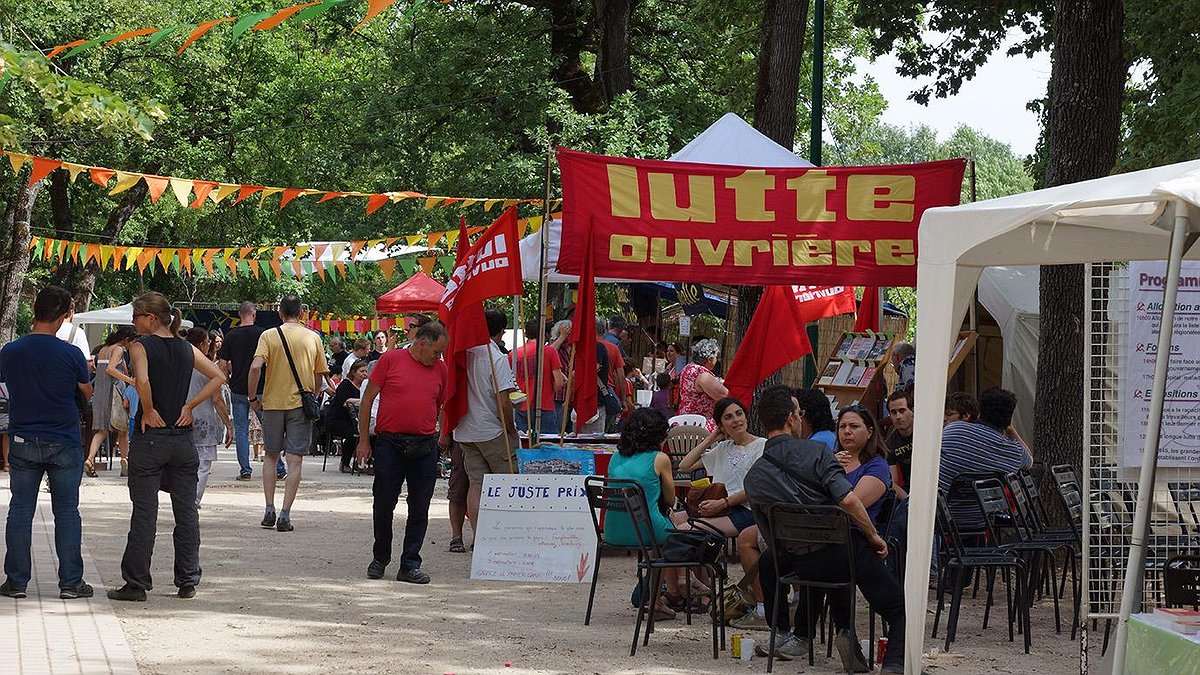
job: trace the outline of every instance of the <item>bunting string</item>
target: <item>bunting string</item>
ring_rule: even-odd
[[[403,325],[403,317],[375,316],[338,316],[330,314],[319,314],[309,312],[302,317],[302,322],[311,329],[319,331],[324,334],[359,334],[387,330],[393,326]]]
[[[392,191],[377,193],[354,191],[334,191],[308,188],[280,187],[232,183],[150,174],[75,163],[0,149],[0,154],[7,156],[14,175],[18,174],[27,162],[31,164],[30,185],[58,170],[67,171],[72,184],[85,171],[92,183],[109,190],[109,195],[119,194],[142,182],[146,184],[151,201],[156,204],[169,189],[183,207],[201,209],[208,201],[218,204],[227,199],[235,206],[257,194],[260,209],[269,198],[279,195],[278,210],[299,198],[319,195],[318,203],[341,198],[364,198],[366,214],[373,214],[386,204],[412,199],[423,200],[425,210],[456,205],[464,209],[481,204],[486,213],[498,205],[504,208],[520,204],[543,205],[545,200],[540,198],[524,199],[484,197],[458,197],[426,194],[414,191]],[[551,211],[561,208],[562,199],[552,200]]]
[[[145,39],[148,47],[153,48],[172,38],[186,36],[175,52],[179,56],[195,42],[218,26],[230,24],[230,39],[235,42],[249,31],[266,31],[277,27],[286,22],[297,23],[314,19],[337,7],[350,4],[357,0],[319,0],[299,4],[277,10],[250,13],[245,15],[212,19],[193,24],[182,24],[163,28],[147,27],[105,34],[89,38],[80,39],[50,48],[45,54],[45,59],[69,58],[96,47],[105,49],[119,43],[136,39]],[[362,19],[350,32],[355,32],[396,2],[396,0],[368,0],[366,11]],[[411,20],[420,8],[437,3],[426,0],[414,0],[400,17],[402,23]],[[449,4],[450,0],[437,0],[442,4]]]

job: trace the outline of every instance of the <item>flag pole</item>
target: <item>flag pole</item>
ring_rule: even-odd
[[[502,436],[504,440],[506,452],[506,456],[508,463],[509,473],[516,473],[512,459],[513,454],[510,439],[508,433],[508,427],[505,423],[502,410],[498,400],[497,404],[498,408],[497,411],[502,428]],[[492,347],[494,346],[494,340],[489,339],[487,344],[488,358],[495,395],[499,396],[500,390],[498,379],[495,367],[495,362],[491,354]]]
[[[559,438],[561,443],[565,443],[566,429],[569,418],[571,406],[573,402],[573,396],[572,387],[574,382],[575,368],[575,356],[576,348],[573,346],[569,362],[562,418],[559,420],[560,432]]]
[[[548,139],[546,162],[545,195],[542,223],[540,233],[539,289],[537,314],[538,322],[538,331],[535,355],[539,356],[536,366],[535,399],[537,403],[536,418],[529,416],[530,443],[532,447],[542,432],[540,405],[545,374],[545,358],[541,351],[546,343],[545,326],[546,322],[544,314],[547,303],[548,282],[547,277],[546,262],[548,246],[548,235],[551,213],[551,199],[553,156],[552,148]],[[527,410],[532,410],[533,406],[527,406]]]

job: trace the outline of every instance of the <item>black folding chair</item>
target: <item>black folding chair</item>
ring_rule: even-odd
[[[1163,567],[1163,574],[1165,603],[1166,607],[1189,607],[1193,610],[1200,611],[1200,556],[1194,555],[1177,555],[1168,560]]]
[[[633,487],[641,489],[635,481],[626,479],[612,479],[589,475],[585,480],[585,490],[596,536],[596,550],[594,556],[595,563],[584,624],[589,626],[600,569],[602,547],[639,553],[640,564],[642,547],[637,545],[623,546],[604,543],[601,521],[606,509],[623,507],[623,502],[615,502],[606,495],[606,491],[624,487]],[[640,569],[639,570],[639,588],[643,588],[641,584]]]

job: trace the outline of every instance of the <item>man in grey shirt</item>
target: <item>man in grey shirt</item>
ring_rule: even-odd
[[[800,410],[791,388],[776,385],[763,392],[756,411],[768,438],[761,458],[751,468],[743,481],[749,505],[769,546],[771,538],[765,511],[771,504],[837,505],[845,511],[852,522],[850,558],[853,564],[855,581],[873,610],[889,622],[888,647],[880,673],[903,673],[904,629],[904,597],[898,581],[882,564],[888,550],[835,456],[823,443],[800,439]],[[778,570],[774,553],[766,549],[760,559],[759,571],[768,621],[777,620],[778,636],[770,647],[764,643],[758,653],[765,656],[773,648],[776,658],[791,659],[807,653],[813,620],[808,605],[802,602],[795,615],[795,631],[790,633],[786,604],[774,618],[775,590],[779,576],[795,573],[802,579],[831,582],[846,581],[846,551],[838,546],[823,546],[803,555],[778,554]],[[868,670],[851,625],[852,592],[830,592],[833,619],[840,632],[834,640],[845,667],[862,673]],[[812,608],[822,607],[821,593],[814,588]]]

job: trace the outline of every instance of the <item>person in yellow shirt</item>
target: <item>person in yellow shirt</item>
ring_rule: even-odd
[[[280,300],[278,312],[283,322],[281,327],[263,332],[259,339],[248,377],[248,391],[256,392],[260,378],[266,376],[262,397],[248,396],[252,409],[261,411],[266,467],[275,464],[282,452],[287,468],[283,505],[277,516],[274,503],[276,475],[269,471],[262,472],[266,509],[261,524],[264,528],[274,527],[281,532],[293,531],[290,513],[301,478],[303,457],[310,447],[314,421],[304,415],[301,390],[314,393],[322,391],[328,367],[323,347],[318,334],[300,324],[301,300],[297,295],[287,295]]]

